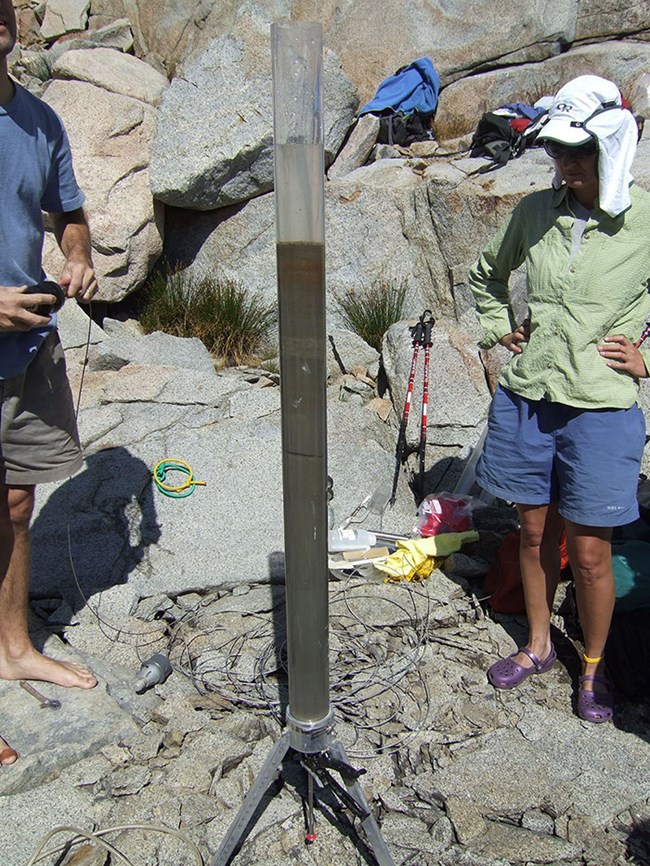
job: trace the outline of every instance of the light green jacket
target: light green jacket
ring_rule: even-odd
[[[596,349],[606,335],[623,334],[636,343],[650,315],[650,194],[634,185],[630,188],[632,204],[626,212],[613,219],[596,207],[587,223],[578,251],[571,262],[572,230],[575,219],[568,204],[566,187],[535,192],[523,199],[471,270],[470,282],[484,336],[479,345],[488,349],[521,323],[514,321],[508,294],[508,282],[511,272],[526,260],[531,335],[521,354],[514,355],[501,374],[500,384],[518,394],[532,400],[544,399],[582,408],[628,408],[637,401],[638,381],[632,375],[609,368]],[[646,367],[650,371],[650,350],[642,351]]]

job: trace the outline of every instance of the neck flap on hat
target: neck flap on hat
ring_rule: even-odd
[[[629,188],[633,180],[630,170],[636,151],[638,131],[635,119],[630,111],[619,106],[607,106],[599,109],[585,121],[576,125],[581,126],[598,141],[598,171],[599,187],[598,202],[600,209],[609,215],[615,217],[629,208],[631,203]],[[562,177],[556,166],[553,186],[556,190],[561,186]]]

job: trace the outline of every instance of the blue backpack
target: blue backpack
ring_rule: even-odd
[[[386,143],[408,145],[414,141],[432,139],[433,135],[430,125],[437,107],[440,84],[439,77],[430,58],[422,57],[403,67],[381,82],[373,99],[361,108],[359,116],[370,113],[380,116],[380,131],[378,140]]]

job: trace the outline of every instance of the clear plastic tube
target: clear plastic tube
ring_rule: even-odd
[[[330,716],[328,647],[327,482],[324,177],[323,129],[321,81],[322,59],[322,30],[319,24],[283,22],[272,25],[275,183],[282,420],[285,558],[290,719],[300,725],[316,725]]]

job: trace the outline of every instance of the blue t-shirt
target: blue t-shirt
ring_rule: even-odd
[[[9,103],[0,107],[0,285],[9,286],[31,285],[45,278],[42,266],[42,251],[44,232],[42,211],[67,212],[81,207],[85,198],[74,176],[69,141],[61,120],[52,108],[16,83],[15,94]],[[24,371],[48,333],[57,326],[54,316],[48,327],[25,332],[0,332],[0,379],[10,378]]]

